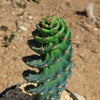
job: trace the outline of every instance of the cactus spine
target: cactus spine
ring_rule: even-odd
[[[65,20],[55,16],[51,16],[49,17],[43,18],[41,22],[38,25],[36,30],[36,34],[35,35],[33,34],[34,39],[40,44],[40,47],[30,46],[32,49],[33,50],[39,54],[41,58],[37,60],[33,60],[26,62],[29,66],[33,67],[37,67],[40,70],[39,73],[34,73],[36,74],[29,73],[26,71],[29,74],[23,78],[31,82],[39,84],[38,85],[38,86],[34,88],[29,88],[28,91],[37,95],[39,95],[39,100],[60,100],[61,95],[63,90],[66,89],[66,86],[72,74],[73,62],[71,59],[73,57],[72,40],[72,31],[69,29]]]

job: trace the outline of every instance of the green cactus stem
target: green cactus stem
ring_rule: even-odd
[[[27,71],[25,71],[27,74],[25,77],[23,73],[23,75],[26,80],[30,82],[37,83],[38,85],[37,87],[33,88],[28,88],[28,92],[32,93],[36,95],[39,95],[39,100],[60,100],[61,95],[63,90],[66,89],[66,84],[67,86],[68,81],[72,75],[73,63],[74,62],[70,59],[73,57],[73,53],[72,44],[73,46],[72,37],[72,31],[69,29],[67,24],[65,20],[55,16],[51,16],[49,17],[43,18],[41,22],[37,25],[37,30],[36,28],[35,34],[33,34],[34,39],[38,42],[39,46],[40,47],[29,45],[33,51],[38,52],[36,53],[40,54],[40,58],[39,59],[35,59],[35,61],[32,57],[31,60],[26,60],[25,63],[27,63],[29,66],[34,68],[35,67],[39,69],[40,71],[37,73],[31,73]]]

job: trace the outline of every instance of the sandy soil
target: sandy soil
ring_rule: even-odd
[[[70,28],[72,29],[73,33],[73,39],[74,45],[73,43],[74,53],[74,58],[73,56],[74,64],[73,75],[68,84],[67,89],[74,93],[77,93],[83,96],[88,100],[100,100],[100,0],[41,0],[39,5],[35,3],[27,3],[26,8],[23,9],[17,6],[15,3],[13,5],[11,2],[7,2],[2,0],[0,0],[0,50],[0,92],[1,92],[7,88],[17,83],[23,82],[25,81],[22,76],[23,71],[30,68],[30,67],[25,64],[22,60],[23,56],[31,55],[35,53],[28,47],[27,42],[29,39],[33,39],[32,38],[31,32],[35,30],[36,26],[42,18],[50,15],[54,15],[62,17],[66,20]],[[88,18],[84,12],[84,9],[87,4],[88,3],[94,3],[95,5],[95,12],[94,14],[96,18],[96,20],[92,22],[91,23],[89,18]],[[15,37],[11,43],[10,47],[6,47],[2,46],[4,41],[4,36],[9,37],[12,32],[15,32]],[[16,21],[18,22],[18,26],[24,26],[17,30]],[[88,28],[83,27],[82,24],[84,24],[88,25]],[[23,16],[21,14],[24,12]],[[1,27],[4,26],[8,28]]]

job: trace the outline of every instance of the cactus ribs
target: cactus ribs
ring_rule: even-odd
[[[38,84],[37,87],[29,88],[28,87],[28,92],[32,93],[36,95],[39,95],[39,100],[60,100],[61,95],[63,90],[66,89],[66,84],[67,86],[68,81],[72,75],[73,63],[74,62],[70,59],[73,57],[73,53],[72,44],[73,44],[72,39],[72,31],[69,29],[65,20],[55,16],[51,16],[49,17],[43,18],[39,24],[37,25],[37,29],[35,30],[35,34],[33,34],[34,39],[37,41],[39,46],[38,47],[30,45],[29,43],[29,45],[33,51],[38,52],[36,53],[40,54],[40,58],[34,60],[32,57],[30,61],[29,60],[25,61],[30,67],[35,67],[39,69],[40,71],[37,73],[32,73],[28,71],[24,71],[27,73],[27,76],[24,76],[25,79],[30,82],[36,83]],[[28,60],[28,57],[27,58]]]

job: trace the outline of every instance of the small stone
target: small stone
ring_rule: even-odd
[[[5,75],[2,77],[6,78],[6,75]]]
[[[83,70],[85,67],[83,64],[82,66]]]
[[[74,94],[77,98],[79,100],[86,100],[84,97],[79,95],[80,94],[75,93]]]
[[[33,17],[31,16],[29,16],[29,19],[33,19]]]
[[[25,66],[23,66],[23,69],[25,69]]]
[[[25,31],[29,30],[27,28],[23,26],[19,26],[20,29],[24,31]]]
[[[97,28],[92,29],[95,31],[96,31],[99,29]]]
[[[35,22],[34,24],[33,22],[33,26],[36,26]]]
[[[18,17],[21,19],[24,17],[22,16]]]
[[[2,94],[2,96],[5,96],[5,94]]]
[[[77,36],[76,34],[76,38],[79,38],[78,34]]]
[[[34,16],[34,20],[37,20],[36,16],[35,18]]]
[[[12,84],[12,81],[10,81],[10,84]]]
[[[31,37],[33,35],[31,33],[27,36]]]
[[[20,96],[17,95],[14,97],[18,98]]]
[[[19,59],[22,57],[18,56],[18,60]]]

